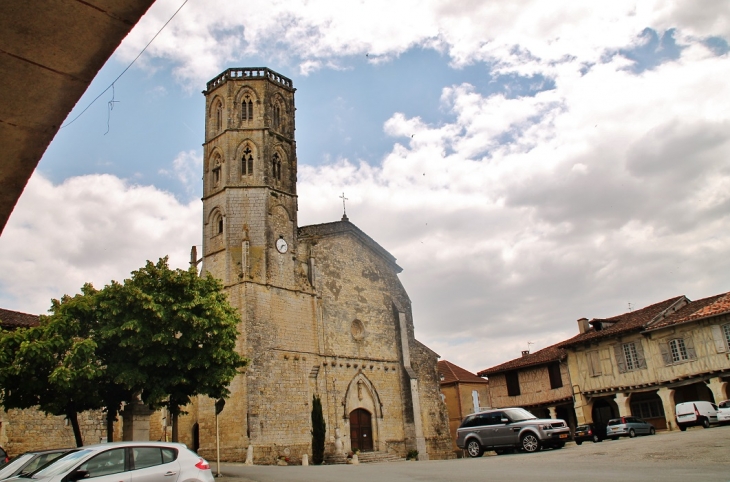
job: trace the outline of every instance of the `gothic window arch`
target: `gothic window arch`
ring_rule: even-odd
[[[211,107],[210,114],[210,128],[212,135],[218,134],[223,130],[224,126],[224,107],[223,102],[220,98],[216,98],[213,102]]]
[[[280,106],[277,102],[274,107],[274,127],[278,130],[280,126],[281,117]]]
[[[252,176],[254,167],[254,152],[250,144],[246,144],[242,152],[241,159],[241,176]]]
[[[212,162],[211,175],[211,179],[212,187],[218,187],[221,183],[222,177],[221,173],[222,167],[222,161],[220,155],[217,153]]]
[[[241,101],[241,120],[245,122],[249,122],[253,120],[254,110],[254,106],[253,101],[250,94],[246,93],[243,97]]]
[[[211,237],[215,237],[223,234],[224,230],[224,219],[222,213],[216,208],[211,215],[211,221],[210,225],[211,233]]]
[[[273,176],[275,180],[280,181],[281,179],[281,170],[282,162],[279,153],[274,153],[272,160],[272,170]]]

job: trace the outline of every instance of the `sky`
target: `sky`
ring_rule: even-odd
[[[169,254],[171,266],[186,267],[191,245],[201,245],[202,217],[201,186],[205,83],[229,67],[268,67],[291,79],[296,89],[299,225],[337,221],[342,215],[341,193],[346,194],[348,218],[396,257],[411,301],[417,338],[446,359],[474,373],[576,335],[578,318],[610,317],[682,294],[696,300],[730,290],[730,3],[718,1],[631,1],[367,0],[189,0],[126,73],[114,82],[185,0],[158,0],[130,33],[97,76],[47,150],[0,237],[0,307],[43,315],[53,299],[78,292],[86,281],[98,287],[127,276],[146,262]]]

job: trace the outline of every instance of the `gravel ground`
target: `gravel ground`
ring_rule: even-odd
[[[302,482],[306,481],[331,482],[347,482],[466,481],[480,480],[541,481],[562,481],[580,479],[602,481],[628,480],[637,481],[717,481],[730,482],[730,426],[708,428],[692,428],[684,432],[675,431],[631,439],[609,440],[595,444],[587,442],[580,446],[570,443],[562,450],[547,450],[532,454],[519,453],[499,456],[485,454],[483,458],[442,461],[429,461],[333,466],[286,467],[270,466],[258,466],[248,467],[241,464],[222,464],[220,482]]]

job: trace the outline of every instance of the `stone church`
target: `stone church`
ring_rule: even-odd
[[[266,68],[230,68],[207,83],[205,118],[202,270],[222,280],[232,305],[240,311],[238,350],[251,360],[250,366],[232,382],[231,395],[219,417],[221,458],[243,461],[251,444],[255,463],[273,463],[283,456],[295,463],[306,453],[311,454],[311,409],[313,395],[320,396],[327,427],[326,455],[357,450],[403,455],[417,449],[420,459],[452,457],[446,409],[439,395],[436,354],[415,339],[410,300],[397,275],[402,270],[390,253],[343,216],[340,221],[300,227],[297,222],[297,161],[295,137],[295,91],[291,80]],[[181,422],[179,438],[211,459],[215,454],[215,413],[213,400],[200,398]]]

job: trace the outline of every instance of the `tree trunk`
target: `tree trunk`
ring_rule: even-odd
[[[114,423],[116,420],[116,414],[117,416],[116,410],[108,409],[107,412],[106,422],[107,428],[107,442],[110,443],[114,441]]]
[[[72,409],[69,409],[66,416],[71,423],[74,434],[76,445],[78,447],[83,447],[83,442],[76,411]]]
[[[177,409],[173,410],[175,411],[171,411],[172,419],[172,442],[178,442],[178,418],[179,414]]]

